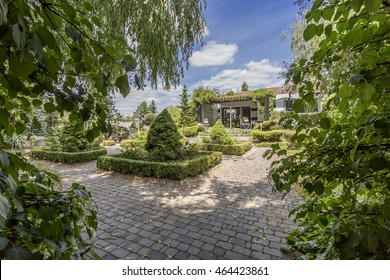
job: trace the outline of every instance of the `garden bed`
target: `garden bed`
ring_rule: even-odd
[[[245,142],[237,144],[228,145],[197,142],[194,146],[197,150],[210,151],[216,152],[215,151],[223,153],[225,155],[242,155],[244,154],[252,148],[252,143],[250,142]]]
[[[179,161],[159,162],[125,158],[123,154],[110,155],[99,157],[97,163],[97,168],[105,170],[113,171],[127,174],[131,174],[144,177],[153,177],[170,179],[175,180],[179,180],[189,176],[194,176],[203,172],[220,163],[222,159],[222,153],[216,152],[209,153],[205,152],[198,154],[195,158]]]
[[[99,157],[107,154],[107,150],[104,148],[99,148],[101,149],[87,151],[77,152],[67,152],[55,151],[44,149],[38,149],[32,150],[30,154],[32,158],[51,161],[71,164],[72,163],[77,163],[95,160]]]

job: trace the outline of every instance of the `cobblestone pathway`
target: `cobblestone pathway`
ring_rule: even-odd
[[[254,148],[242,157],[225,156],[221,164],[201,175],[179,181],[161,180],[97,171],[95,161],[79,165],[49,164],[50,168],[62,175],[64,183],[78,182],[86,185],[91,192],[99,208],[98,216],[99,222],[96,239],[96,252],[104,259],[281,259],[289,258],[280,249],[285,243],[284,237],[293,223],[288,217],[289,210],[293,207],[295,199],[291,196],[282,200],[280,195],[272,191],[266,177],[270,162],[262,158],[265,148]]]

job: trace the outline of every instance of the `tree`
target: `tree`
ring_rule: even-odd
[[[154,99],[152,99],[151,104],[149,106],[149,112],[155,114],[158,112],[157,109],[157,107],[155,103]]]
[[[145,149],[149,152],[155,160],[161,161],[174,160],[178,158],[180,154],[182,146],[180,140],[180,135],[177,128],[170,115],[165,108],[156,118],[153,122],[148,133],[147,137],[147,141],[145,145]]]
[[[180,125],[183,126],[189,126],[195,123],[195,118],[194,111],[191,107],[191,104],[190,104],[186,86],[184,85],[182,93],[180,95],[180,107],[179,105],[180,111]]]
[[[322,36],[316,52],[310,57],[296,61],[291,66],[286,78],[300,93],[301,99],[295,102],[293,106],[294,111],[298,112],[306,102],[313,101],[317,90],[321,89],[327,100],[325,108],[318,117],[318,121],[314,127],[307,129],[297,114],[293,114],[284,121],[297,126],[296,134],[291,138],[302,151],[273,163],[273,171],[270,175],[274,182],[274,188],[284,193],[290,192],[292,187],[300,187],[306,194],[307,198],[305,202],[293,211],[300,225],[287,240],[290,245],[305,258],[352,259],[388,259],[390,255],[390,153],[390,84],[389,43],[390,1],[358,1],[344,0],[328,2],[316,0],[310,12],[306,13],[306,27],[303,33],[304,40],[309,41],[318,36]],[[350,53],[353,60],[349,67],[341,71],[337,68],[345,53]],[[275,149],[267,155],[286,155],[287,151]],[[320,23],[321,18],[327,23]],[[331,77],[328,81],[324,77]],[[318,78],[313,81],[313,76]]]
[[[168,112],[172,118],[177,127],[178,126],[180,125],[180,108],[179,110],[178,106],[171,105],[165,108]]]
[[[90,124],[86,136],[90,142],[106,128],[107,110],[106,97],[110,91],[118,91],[124,96],[128,96],[131,85],[141,88],[147,80],[155,87],[160,77],[165,88],[179,84],[195,43],[201,40],[205,25],[203,13],[204,2],[200,0],[190,1],[174,1],[168,0],[157,3],[152,1],[128,0],[109,1],[99,0],[91,2],[83,0],[58,1],[40,0],[10,1],[0,0],[0,198],[1,258],[30,258],[65,259],[81,257],[92,248],[84,239],[84,231],[91,238],[96,227],[96,212],[89,193],[81,185],[73,184],[70,190],[61,193],[55,190],[56,177],[29,164],[25,158],[5,150],[11,148],[5,137],[24,133],[33,109],[43,107],[46,113],[58,112],[62,116],[66,114],[73,124],[80,126],[87,120]],[[39,121],[34,116],[32,122],[39,130]]]
[[[249,87],[247,83],[245,82],[247,81],[244,81],[241,86],[241,90],[242,92],[250,90],[249,89]]]
[[[233,139],[229,136],[227,131],[222,122],[219,118],[216,123],[214,125],[210,130],[210,137],[212,141],[212,143],[217,144],[226,145],[230,145],[234,143]]]

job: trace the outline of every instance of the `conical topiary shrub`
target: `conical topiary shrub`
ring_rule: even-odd
[[[61,136],[60,137],[59,141],[61,146],[61,150],[65,152],[77,152],[86,149],[88,142],[86,138],[86,133],[84,129],[82,128],[83,129],[76,128],[74,124],[70,123],[65,126]]]
[[[212,143],[217,144],[221,144],[230,145],[234,142],[232,138],[230,138],[228,134],[226,129],[220,119],[215,123],[215,124],[210,130],[210,137],[212,141]]]
[[[150,153],[153,158],[159,161],[173,160],[177,159],[180,154],[182,146],[180,142],[180,135],[175,124],[170,115],[165,108],[156,118],[153,122],[151,126],[148,134],[146,143],[145,148]]]

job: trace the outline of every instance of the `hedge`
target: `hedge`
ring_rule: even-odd
[[[284,135],[285,131],[280,130],[270,131],[261,131],[253,130],[252,132],[253,140],[256,142],[279,142],[281,141],[281,137]]]
[[[252,148],[252,143],[248,142],[241,143],[237,144],[229,145],[216,144],[200,142],[196,142],[198,143],[195,143],[194,147],[199,150],[210,151],[215,151],[223,153],[225,155],[242,155],[248,151]]]
[[[115,145],[115,141],[113,140],[106,140],[102,142],[103,146],[114,146]]]
[[[147,142],[143,139],[128,139],[126,140],[122,140],[120,143],[120,147],[125,148],[138,148],[146,143]]]
[[[53,151],[44,149],[40,149],[32,150],[30,154],[32,158],[51,161],[55,162],[68,163],[76,163],[89,161],[97,159],[100,156],[107,155],[107,150],[104,148],[99,148],[101,149],[79,152],[67,152]]]
[[[190,160],[166,162],[155,162],[136,160],[123,158],[121,154],[118,154],[99,157],[97,163],[97,168],[112,171],[128,174],[131,174],[144,177],[151,177],[164,178],[174,180],[179,180],[189,176],[195,176],[220,163],[222,159],[222,153],[216,152],[207,153],[205,154]]]

